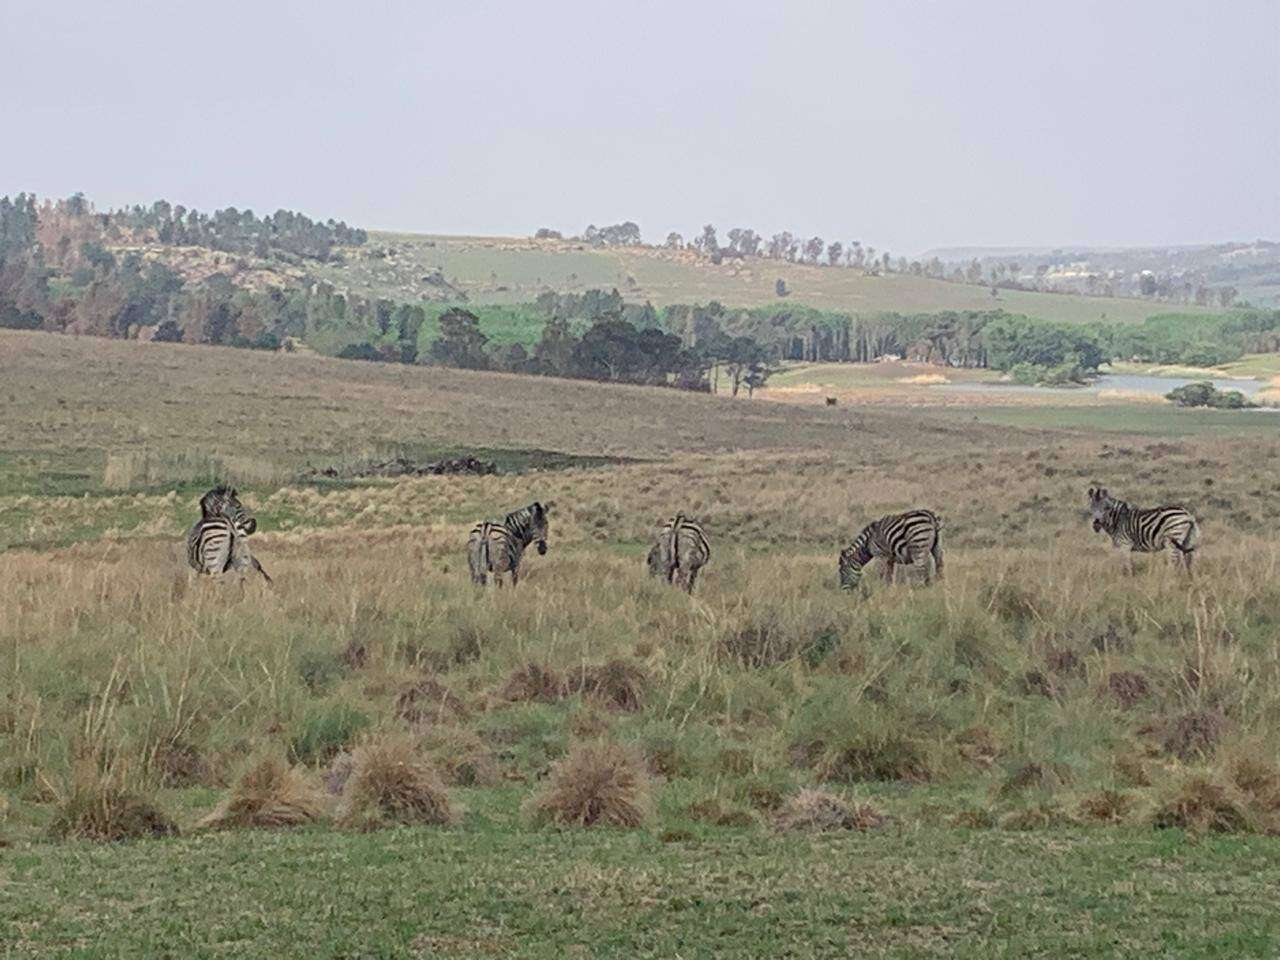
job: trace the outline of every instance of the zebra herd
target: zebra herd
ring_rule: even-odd
[[[838,557],[838,582],[842,590],[853,590],[860,582],[864,568],[875,559],[882,562],[885,581],[892,582],[897,566],[924,565],[926,582],[942,576],[941,519],[929,509],[914,509],[880,518],[864,527]],[[1199,543],[1199,525],[1190,512],[1176,505],[1144,509],[1112,497],[1105,488],[1089,488],[1088,495],[1093,531],[1107,534],[1116,548],[1128,547],[1131,554],[1168,551],[1190,576],[1193,554]],[[247,538],[255,532],[258,523],[241,504],[236,489],[218,485],[200,499],[201,516],[187,533],[188,564],[200,574],[219,575],[234,571],[243,575],[250,569],[258,571],[269,585],[273,581],[248,548]],[[491,576],[499,587],[507,574],[516,586],[524,551],[534,543],[540,556],[547,552],[551,503],[536,502],[507,514],[502,521],[481,520],[469,532],[467,551],[471,580],[483,587]],[[645,560],[649,573],[691,593],[699,572],[711,560],[710,542],[702,526],[680,512],[663,524]]]

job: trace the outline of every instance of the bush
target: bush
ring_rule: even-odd
[[[1165,397],[1179,406],[1186,407],[1209,407],[1219,409],[1248,409],[1256,407],[1242,392],[1231,390],[1220,390],[1207,380],[1181,386],[1169,392]]]

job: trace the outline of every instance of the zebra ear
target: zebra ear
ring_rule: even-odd
[[[244,531],[245,535],[251,535],[257,530],[257,523],[255,518],[251,518],[244,523]]]

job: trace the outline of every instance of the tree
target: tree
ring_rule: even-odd
[[[489,359],[484,349],[489,339],[479,328],[479,318],[468,310],[454,307],[448,310],[439,317],[440,335],[431,345],[429,351],[432,360],[442,365],[472,369],[488,369]]]
[[[815,235],[804,244],[804,252],[805,258],[809,263],[817,264],[822,255],[825,246],[822,238]]]
[[[665,247],[669,249],[681,249],[684,245],[684,241],[682,237],[678,232],[672,231],[667,236],[665,243]]]
[[[719,248],[716,231],[714,226],[710,224],[704,225],[701,235],[694,242],[695,247],[706,256],[714,258],[719,254]]]
[[[834,266],[838,266],[841,264],[844,252],[843,244],[838,240],[830,243],[827,247],[827,257],[829,265]]]
[[[1238,294],[1237,288],[1230,286],[1226,286],[1217,290],[1218,299],[1220,304],[1223,308],[1227,308],[1231,306]]]

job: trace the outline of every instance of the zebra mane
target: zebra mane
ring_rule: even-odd
[[[210,490],[201,498],[200,503],[202,514],[205,518],[221,513],[228,503],[239,503],[237,490],[224,484],[220,484]]]

